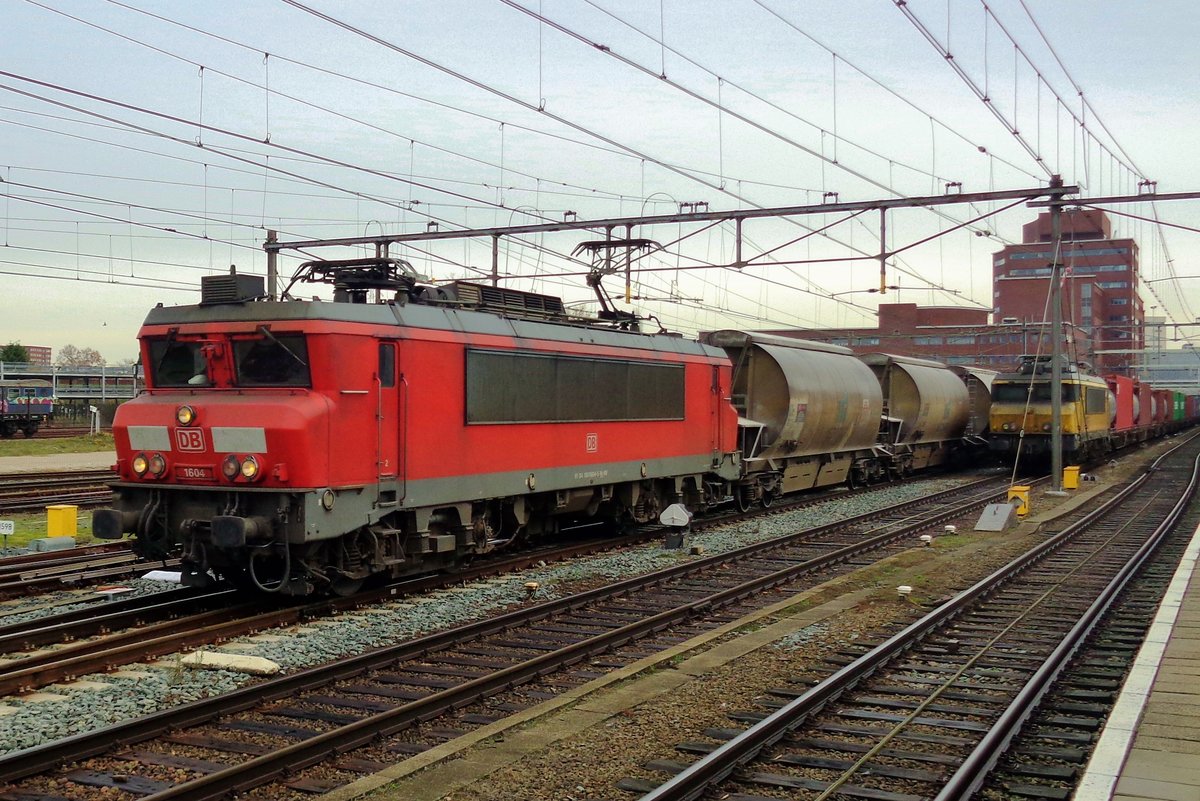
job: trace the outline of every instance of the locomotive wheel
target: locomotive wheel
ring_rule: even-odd
[[[765,508],[770,508],[773,504],[775,497],[772,493],[768,492],[764,492],[761,499],[761,505]]]
[[[260,594],[244,568],[228,565],[222,567],[216,571],[219,579],[232,586],[241,592],[251,594]]]
[[[365,578],[352,579],[343,576],[339,576],[332,581],[331,586],[332,591],[337,595],[341,597],[348,597],[357,593],[361,588],[365,582]]]
[[[744,513],[749,511],[753,504],[753,498],[749,488],[740,487],[736,487],[734,493],[736,506],[739,512]]]

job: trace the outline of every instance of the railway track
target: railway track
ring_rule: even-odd
[[[642,801],[678,801],[712,794],[745,801],[787,791],[790,797],[822,800],[836,795],[885,801],[966,800],[981,786],[1070,664],[1077,670],[1060,687],[1072,694],[1036,719],[1020,754],[1007,762],[1009,792],[1015,771],[1027,787],[1037,780],[1069,778],[1070,768],[1028,756],[1030,750],[1065,760],[1101,726],[1095,689],[1113,690],[1111,665],[1072,660],[1139,572],[1176,528],[1196,490],[1200,440],[1192,438],[1119,494],[1027,553],[865,653],[847,648],[839,657],[841,669],[805,690],[807,676],[763,701],[768,711],[751,710],[734,715],[736,720],[757,722],[745,730],[708,730],[707,740],[680,744],[679,752],[705,755],[691,764],[666,758],[646,766],[651,770],[676,774],[662,784],[632,778],[623,787],[643,794]],[[1042,798],[1067,797],[1063,793],[1043,784]],[[1125,636],[1121,647],[1135,650],[1138,644]]]
[[[947,493],[834,527],[796,534],[559,599],[528,606],[509,613],[247,687],[224,696],[150,715],[109,729],[9,755],[0,760],[0,777],[10,781],[31,777],[6,791],[12,797],[30,798],[78,785],[119,787],[135,781],[138,791],[156,798],[214,798],[246,790],[383,737],[407,733],[416,724],[562,671],[582,677],[606,664],[600,655],[626,643],[643,643],[669,629],[673,641],[737,617],[745,607],[771,602],[761,596],[772,588],[818,585],[832,571],[850,571],[859,562],[912,547],[917,533],[972,512],[1005,492],[1004,480],[993,479],[977,485],[970,500],[952,500]],[[423,747],[401,738],[381,747],[393,757]],[[163,779],[164,773],[183,770],[200,775],[187,783]],[[204,760],[171,755],[182,745],[204,750]],[[351,760],[347,781],[379,760]],[[112,743],[138,744],[135,751],[113,753]],[[492,718],[476,714],[476,724]]]
[[[37,438],[67,438],[91,435],[91,428],[84,426],[82,427],[41,427],[35,436]],[[108,429],[102,429],[101,433],[105,433]]]
[[[1123,682],[1135,660],[1187,544],[1179,538],[1166,542],[1081,649],[1077,652],[1059,679],[1052,685],[1039,706],[987,778],[980,791],[990,797],[1018,796],[1065,799],[1077,786],[1081,769],[1090,757],[1095,743],[1090,730],[1070,732],[1057,726],[1054,719],[1064,714],[1093,719],[1097,725],[1103,724],[1115,704]],[[1193,531],[1200,522],[1200,509],[1191,508],[1180,526]]]
[[[45,473],[36,476],[18,475],[5,475],[0,483],[0,513],[38,511],[50,504],[72,504],[84,507],[95,506],[108,502],[112,495],[107,483],[115,479],[115,473],[107,470],[80,470]]]
[[[178,566],[178,560],[162,562],[147,562],[133,552],[127,543],[108,543],[62,550],[26,554],[0,559],[0,598],[11,598],[80,587],[95,582],[126,578],[136,573],[156,568]]]
[[[0,580],[33,568],[48,566],[70,561],[81,556],[91,556],[124,552],[129,551],[129,544],[125,542],[111,542],[92,545],[79,546],[66,550],[27,553],[0,557]]]
[[[457,572],[403,581],[349,597],[279,603],[264,600],[221,607],[239,600],[235,593],[199,593],[184,589],[118,601],[102,602],[80,609],[7,626],[0,625],[0,653],[9,655],[0,671],[0,696],[34,690],[65,679],[108,671],[155,657],[213,644],[260,631],[314,620],[403,596],[417,594],[491,576],[514,572],[536,565],[636,545],[663,537],[661,529],[646,527],[620,538],[604,537],[487,560]],[[803,496],[755,513],[734,512],[717,515],[697,525],[697,530],[768,515],[783,514],[827,502],[872,492],[871,487],[824,497]],[[0,572],[0,590],[51,586],[54,573],[36,581],[32,575],[11,578],[6,585]],[[61,571],[69,571],[79,558],[60,552],[36,564],[38,569],[48,571],[61,563]],[[100,550],[98,556],[131,565],[138,564],[127,549],[113,554]],[[29,556],[14,558],[21,570],[30,571]],[[48,648],[29,655],[21,657],[20,652]]]

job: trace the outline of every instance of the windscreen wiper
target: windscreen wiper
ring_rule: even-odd
[[[155,381],[157,382],[159,373],[174,342],[178,333],[179,328],[171,328],[168,332],[165,342],[162,354],[154,365],[154,373]]]
[[[307,369],[308,365],[302,358],[291,350],[271,333],[267,326],[264,325],[259,327],[259,331],[274,344],[282,349],[298,363],[303,367]]]

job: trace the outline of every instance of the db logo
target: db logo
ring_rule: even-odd
[[[177,449],[181,451],[204,451],[205,447],[203,431],[198,429],[175,429],[175,438]]]
[[[587,453],[598,452],[598,434],[590,433],[586,435],[585,448]]]

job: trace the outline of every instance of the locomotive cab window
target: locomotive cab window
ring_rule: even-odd
[[[281,334],[252,339],[234,340],[233,347],[237,384],[244,387],[310,387],[310,378],[305,337],[298,334]]]
[[[1033,384],[1031,395],[1029,383],[994,384],[992,394],[992,401],[1000,403],[1023,403],[1027,400],[1036,403],[1047,403],[1051,401],[1050,384],[1043,382]],[[1078,399],[1078,385],[1063,383],[1062,388],[1062,402],[1067,403],[1072,402]]]
[[[202,343],[197,341],[180,341],[168,339],[162,339],[149,342],[151,379],[156,387],[168,387],[207,386],[208,382],[205,358],[201,350]]]

